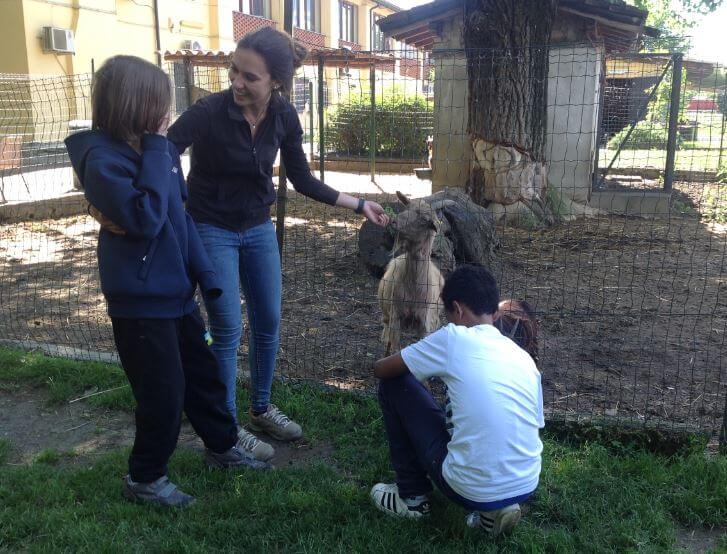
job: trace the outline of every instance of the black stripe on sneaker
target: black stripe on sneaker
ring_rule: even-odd
[[[489,530],[493,528],[494,524],[494,520],[492,519],[481,515],[480,518],[480,526],[481,526]]]

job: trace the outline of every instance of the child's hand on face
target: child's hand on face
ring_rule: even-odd
[[[168,112],[165,117],[163,119],[158,130],[157,129],[156,134],[158,134],[162,136],[166,136],[168,127],[169,127],[170,121],[170,115]]]

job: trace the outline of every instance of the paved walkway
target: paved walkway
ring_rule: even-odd
[[[68,167],[30,171],[8,175],[0,175],[0,204],[12,204],[61,198],[77,192],[74,188],[72,168]],[[369,173],[349,173],[325,171],[325,182],[340,191],[352,194],[372,194],[393,193],[398,190],[412,197],[427,196],[431,191],[431,180],[419,180],[413,173],[407,174],[380,174],[376,176],[376,183],[371,182]],[[182,156],[182,164],[186,175],[189,169],[189,156]],[[292,184],[288,182],[288,186],[292,191]],[[318,171],[313,171],[314,175],[318,176]]]

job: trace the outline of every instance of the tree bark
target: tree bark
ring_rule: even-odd
[[[546,114],[547,98],[548,48],[552,25],[557,7],[557,0],[465,0],[464,42],[467,49],[469,84],[469,112],[468,131],[472,140],[475,157],[469,180],[469,192],[474,201],[485,205],[490,202],[510,204],[520,201],[527,203],[542,203],[546,184],[545,167]]]

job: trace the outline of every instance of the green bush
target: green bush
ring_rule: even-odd
[[[716,182],[723,184],[727,184],[727,162],[723,162],[718,168],[716,174]]]
[[[377,157],[390,158],[421,159],[427,156],[426,138],[433,133],[433,106],[423,98],[409,97],[395,91],[377,95],[375,111],[376,146],[375,153]],[[334,153],[356,156],[370,156],[372,112],[370,97],[362,95],[349,97],[330,110],[326,129],[328,149]]]
[[[622,147],[622,149],[637,150],[665,149],[668,137],[668,130],[666,126],[658,122],[643,120],[638,123],[633,129],[627,141]],[[629,131],[630,125],[617,133],[608,141],[608,148],[614,150],[618,148],[624,140]],[[677,135],[677,145],[681,143],[681,138]]]

